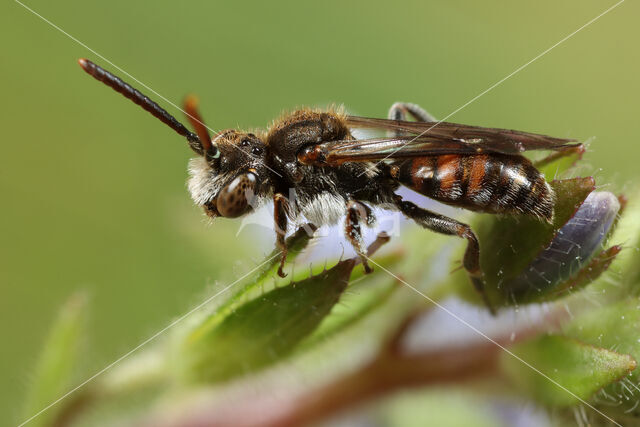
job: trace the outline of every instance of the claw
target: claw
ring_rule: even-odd
[[[287,274],[283,271],[283,267],[281,265],[278,269],[278,273],[277,271],[279,277],[283,278],[287,277]]]
[[[369,274],[373,272],[373,268],[369,266],[368,262],[363,257],[362,261],[364,269],[365,274]]]
[[[279,267],[277,273],[279,277],[284,278],[288,275],[283,271],[283,270],[286,260],[286,252],[284,252],[281,258]]]
[[[480,277],[475,277],[471,276],[470,278],[474,287],[480,294],[483,301],[485,305],[494,317],[497,313],[495,308],[489,299],[484,287],[484,280]]]

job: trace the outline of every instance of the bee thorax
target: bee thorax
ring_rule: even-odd
[[[333,194],[328,192],[324,192],[311,197],[307,200],[296,201],[295,206],[297,216],[303,215],[310,222],[319,227],[325,225],[332,225],[337,223],[342,220],[345,214],[346,206],[346,199],[338,194]]]

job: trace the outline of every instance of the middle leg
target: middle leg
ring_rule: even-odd
[[[285,239],[287,233],[289,210],[289,201],[282,193],[276,192],[273,197],[274,207],[274,226],[276,233],[276,247],[281,250],[280,263],[278,270],[278,275],[284,278],[286,275],[283,270],[286,260],[288,251]]]
[[[361,223],[364,221],[366,225],[370,226],[376,221],[369,207],[353,199],[349,199],[347,202],[347,212],[345,224],[345,235],[362,261],[366,274],[373,271],[369,265],[367,260],[366,251],[362,234]]]

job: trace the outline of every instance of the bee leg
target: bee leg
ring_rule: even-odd
[[[453,219],[427,210],[419,207],[413,203],[397,198],[396,203],[399,210],[406,216],[414,221],[421,226],[436,232],[448,235],[454,235],[466,239],[468,242],[463,261],[463,265],[467,272],[474,287],[481,295],[485,304],[492,314],[495,314],[495,310],[489,300],[484,287],[483,274],[480,267],[479,256],[479,244],[477,238],[469,226]]]
[[[274,204],[274,223],[276,234],[276,247],[281,250],[280,265],[278,269],[278,275],[281,277],[286,277],[286,273],[284,273],[283,268],[286,261],[287,253],[287,248],[285,240],[287,230],[288,222],[289,200],[281,193],[275,193],[273,198]]]
[[[388,118],[392,120],[407,120],[407,115],[411,115],[417,122],[437,122],[437,120],[428,112],[416,104],[400,102],[396,102],[391,107],[388,113]],[[392,136],[399,136],[403,133],[399,131],[395,131]]]
[[[537,161],[533,162],[534,167],[539,168],[543,167],[561,158],[569,156],[576,154],[581,158],[583,153],[586,151],[584,144],[579,144],[578,146],[565,148],[554,152],[551,154]]]
[[[349,199],[347,202],[347,212],[345,224],[345,235],[362,261],[366,273],[369,273],[373,271],[367,262],[366,251],[362,234],[361,221],[363,221],[368,225],[372,225],[375,221],[370,208],[363,204],[353,199]]]

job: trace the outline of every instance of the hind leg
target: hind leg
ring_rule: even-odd
[[[578,146],[561,149],[537,161],[533,162],[534,167],[539,168],[546,166],[551,163],[564,157],[576,155],[580,159],[586,150],[584,144],[579,144]]]
[[[403,214],[423,227],[442,234],[457,236],[466,239],[468,242],[463,260],[463,264],[475,289],[480,293],[487,307],[493,315],[495,311],[489,300],[484,288],[483,274],[480,268],[479,255],[479,244],[477,238],[469,226],[453,219],[427,210],[419,207],[412,202],[403,201],[399,196],[396,201],[396,205]]]
[[[407,115],[412,116],[416,121],[421,122],[436,122],[437,120],[429,113],[421,107],[416,104],[400,102],[395,102],[391,107],[388,114],[388,118],[392,120],[407,120]]]
[[[400,102],[396,102],[391,107],[388,113],[388,119],[393,120],[407,120],[409,115],[419,122],[436,122],[437,120],[428,112],[416,104]],[[401,136],[403,132],[397,131],[390,131],[388,136]]]

